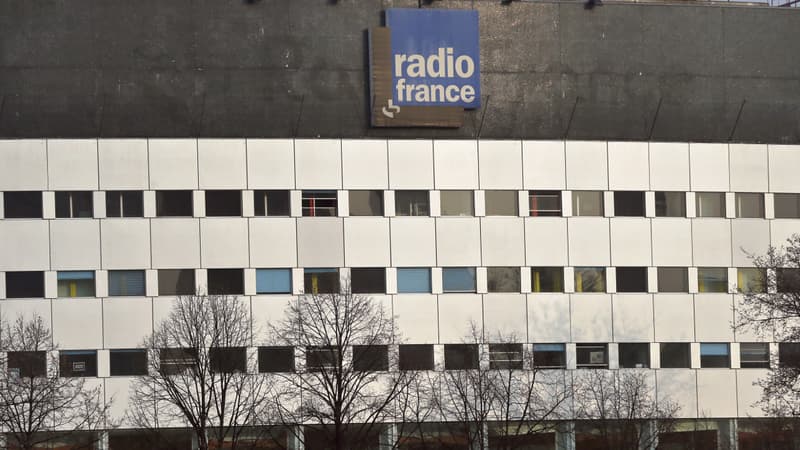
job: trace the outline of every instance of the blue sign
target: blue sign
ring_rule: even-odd
[[[405,9],[387,9],[386,14],[386,25],[391,32],[392,98],[395,105],[406,106],[458,106],[466,108],[476,108],[480,106],[480,78],[478,12],[473,10]]]

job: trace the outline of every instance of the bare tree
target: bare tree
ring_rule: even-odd
[[[397,356],[392,347],[399,339],[394,319],[379,301],[367,296],[352,293],[346,282],[341,293],[306,294],[291,302],[283,319],[272,326],[275,340],[282,345],[295,347],[298,358],[298,374],[281,374],[286,390],[276,397],[275,408],[284,424],[308,447],[315,445],[336,450],[369,448],[375,446],[384,425],[396,416],[395,403],[413,380],[414,373],[394,370],[397,366]],[[305,424],[305,432],[300,432],[299,424]]]
[[[659,434],[671,431],[675,424],[675,417],[679,410],[679,405],[667,399],[657,400],[655,393],[655,387],[648,381],[648,373],[634,369],[614,371],[600,370],[583,370],[576,373],[575,402],[575,419],[586,422],[592,429],[596,447],[611,450],[638,450],[642,448],[653,448],[657,443]]]
[[[19,315],[12,323],[2,323],[3,369],[0,373],[0,426],[6,434],[9,447],[27,450],[63,440],[76,441],[72,448],[90,448],[100,437],[99,431],[111,427],[107,420],[110,401],[105,403],[100,385],[91,387],[84,377],[61,377],[59,373],[59,358],[49,328],[38,314],[29,320]]]
[[[236,297],[198,294],[178,297],[169,315],[144,342],[143,346],[149,350],[148,373],[132,383],[127,418],[133,425],[156,432],[159,427],[189,424],[199,449],[204,450],[223,445],[231,450],[253,448],[265,439],[271,423],[269,406],[274,379],[268,374],[252,373],[256,366],[255,355],[246,351],[251,344],[251,322],[248,308]]]

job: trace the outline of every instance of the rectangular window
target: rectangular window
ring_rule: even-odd
[[[793,219],[800,218],[800,194],[794,193],[774,193],[774,212],[775,218],[786,218]]]
[[[476,272],[475,268],[469,267],[459,267],[457,268],[443,268],[442,272],[443,282],[443,293],[472,293],[476,291]]]
[[[398,293],[431,293],[431,272],[429,268],[397,268],[397,285]]]
[[[205,193],[205,205],[206,211],[205,213],[207,217],[236,217],[242,215],[242,208],[241,191],[235,190],[207,190]]]
[[[736,217],[739,218],[765,218],[764,195],[759,193],[735,193]]]
[[[9,351],[7,354],[7,360],[8,374],[25,378],[44,377],[46,375],[47,361],[47,353],[44,351]]]
[[[619,364],[621,368],[650,368],[650,346],[646,343],[620,343],[618,348],[619,350]]]
[[[531,267],[531,284],[532,292],[563,292],[563,282],[564,278],[563,271],[563,267]]]
[[[195,274],[194,269],[160,269],[158,272],[158,294],[163,296],[172,295],[194,295],[196,291]]]
[[[566,353],[564,344],[533,344],[533,364],[535,368],[566,368]]]
[[[75,350],[69,351],[63,350],[59,352],[59,365],[60,369],[59,373],[61,377],[97,377],[97,352],[93,350]]]
[[[479,347],[475,344],[444,344],[445,370],[470,370],[479,368]]]
[[[529,215],[534,217],[543,216],[562,216],[562,208],[561,191],[529,191]]]
[[[662,191],[658,192],[655,192],[656,217],[686,217],[686,196],[684,192],[667,192]]]
[[[521,292],[520,279],[520,267],[489,267],[487,270],[487,274],[488,292]]]
[[[604,216],[603,196],[604,196],[602,191],[572,191],[572,200],[573,216]]]
[[[762,293],[766,292],[766,274],[764,270],[757,268],[737,268],[737,285],[740,292],[745,293]]]
[[[192,348],[162,348],[159,352],[159,372],[165,375],[175,375],[191,369],[196,365],[198,360],[197,351]]]
[[[337,196],[337,192],[332,190],[324,191],[302,191],[302,215],[310,217],[333,216],[337,216],[337,207],[338,203]]]
[[[522,370],[523,366],[523,345],[515,343],[488,344],[489,358],[490,369]]]
[[[474,196],[473,191],[458,190],[460,191],[440,191],[441,207],[441,216],[474,216]]]
[[[156,215],[159,217],[189,217],[193,216],[193,192],[188,190],[170,190],[166,191],[156,191]]]
[[[57,285],[58,297],[91,297],[95,296],[95,273],[92,271],[60,271],[57,275]]]
[[[700,346],[701,368],[717,368],[730,367],[730,363],[729,344],[725,343],[701,343]]]
[[[703,293],[728,293],[728,268],[702,268],[698,268],[698,292]]]
[[[422,190],[403,190],[401,191],[395,191],[395,212],[397,216],[430,216],[429,196],[429,192]]]
[[[384,216],[383,191],[377,190],[360,190],[358,191],[349,191],[349,212],[350,216]]]
[[[17,272],[5,272],[6,298],[44,298],[44,272],[38,271],[21,271]]]
[[[604,368],[608,368],[608,359],[607,344],[580,344],[576,344],[576,358],[577,368],[590,368],[595,369]]]
[[[740,368],[770,368],[769,343],[740,343]]]
[[[61,191],[55,193],[56,213],[56,218],[89,218],[93,217],[93,194],[89,191]]]
[[[367,371],[371,372],[384,371],[388,371],[388,347],[385,345],[356,345],[352,347],[353,356],[353,369],[357,371]]]
[[[796,368],[800,368],[800,343],[794,342],[781,342],[779,345],[779,365],[783,367]]]
[[[209,359],[211,370],[216,373],[245,373],[247,369],[246,347],[214,347],[209,349]]]
[[[696,217],[726,217],[726,208],[725,193],[719,192],[698,192],[696,195]]]
[[[658,285],[658,292],[688,292],[688,269],[684,267],[660,267],[657,269]]]
[[[118,350],[110,350],[109,354],[110,362],[110,376],[138,376],[147,374],[147,351],[143,349],[122,349]]]
[[[432,345],[422,344],[408,344],[399,346],[399,370],[434,370],[434,353]]]
[[[618,191],[614,193],[614,215],[620,217],[645,217],[645,197],[644,192],[638,191]]]
[[[318,371],[334,369],[340,364],[340,355],[336,348],[332,347],[307,347],[305,352],[306,362],[306,369],[309,371]]]
[[[517,191],[503,190],[487,190],[485,193],[485,211],[487,216],[518,216],[518,211],[519,199]]]
[[[244,295],[244,290],[243,269],[207,269],[208,294],[213,295]]]
[[[690,343],[660,343],[660,368],[689,368],[691,363],[690,352]]]
[[[308,268],[304,270],[304,292],[307,294],[331,294],[340,292],[340,284],[338,268]]]
[[[616,291],[621,293],[634,292],[648,292],[648,276],[646,267],[616,267]]]
[[[386,277],[384,268],[351,268],[351,292],[356,294],[386,293]]]
[[[145,272],[142,270],[115,270],[108,272],[108,282],[109,296],[145,296]]]
[[[106,217],[143,217],[143,191],[108,191],[105,193],[106,201]]]
[[[282,347],[258,347],[258,364],[260,373],[278,373],[295,372],[294,347],[280,346]]]
[[[38,191],[8,191],[3,193],[3,204],[4,216],[6,219],[19,218],[37,218],[41,219],[43,216],[42,197],[42,193]]]
[[[257,294],[290,294],[292,291],[292,275],[290,269],[256,269],[256,290]]]
[[[254,212],[255,216],[290,216],[290,192],[287,190],[256,190],[254,193]]]
[[[575,285],[575,292],[579,293],[598,292],[606,292],[605,271],[605,267],[577,267],[574,269]]]
[[[796,268],[777,268],[776,274],[777,292],[782,293],[800,293],[800,269]]]

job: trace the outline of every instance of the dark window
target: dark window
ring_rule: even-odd
[[[684,192],[655,192],[656,217],[686,217],[686,196]]]
[[[530,216],[562,216],[562,208],[561,191],[529,191],[529,212]]]
[[[89,218],[93,217],[93,199],[92,192],[86,191],[61,191],[55,193],[56,213],[56,218]]]
[[[650,346],[646,343],[620,343],[618,348],[619,350],[619,366],[622,368],[650,368]]]
[[[6,292],[6,298],[40,298],[44,297],[44,273],[40,271],[22,271],[20,272],[6,272],[5,276]]]
[[[770,368],[769,343],[740,343],[740,368]]]
[[[725,343],[701,343],[700,348],[701,368],[719,368],[730,367],[730,359],[729,344]]]
[[[208,269],[208,293],[212,295],[243,295],[244,291],[244,286],[243,273],[242,269]]]
[[[519,195],[517,191],[503,190],[487,190],[485,193],[485,212],[487,216],[518,216]]]
[[[533,293],[542,292],[563,292],[563,282],[564,278],[563,271],[563,267],[531,267],[531,288]]]
[[[643,267],[616,267],[616,291],[621,293],[630,292],[647,292],[648,290],[647,268]]]
[[[339,353],[335,347],[307,347],[305,352],[306,362],[306,367],[308,371],[334,370],[340,363],[340,358]]]
[[[62,351],[59,352],[60,377],[97,377],[97,352],[93,350],[89,351]]]
[[[287,190],[258,190],[254,192],[254,210],[255,216],[290,216],[290,192]]]
[[[395,191],[395,212],[397,216],[430,216],[429,197],[429,192],[421,190],[405,191]]]
[[[737,287],[740,292],[745,293],[763,293],[767,292],[767,282],[768,278],[764,269],[756,268],[737,268]]]
[[[490,370],[491,369],[523,369],[523,348],[522,344],[512,343],[499,343],[497,344],[488,344]]]
[[[434,354],[432,345],[420,344],[399,345],[399,370],[434,370]]]
[[[92,271],[59,271],[57,274],[57,293],[58,297],[90,297],[95,296],[95,273]]]
[[[577,368],[590,368],[594,369],[601,368],[608,368],[608,359],[607,344],[580,344],[576,344],[576,356]]]
[[[192,191],[184,190],[173,190],[169,191],[156,191],[156,215],[160,217],[177,217],[181,216],[190,217],[193,215],[193,195]]]
[[[777,291],[780,293],[800,293],[800,269],[796,268],[778,268],[776,272]]]
[[[10,375],[27,378],[42,377],[46,375],[47,355],[46,351],[9,351],[7,357],[8,371]]]
[[[440,198],[441,216],[474,216],[474,195],[473,191],[459,190],[440,191]]]
[[[258,355],[259,373],[291,372],[295,372],[294,351],[294,347],[260,347],[258,350]]]
[[[384,212],[383,199],[383,191],[376,190],[360,191],[349,191],[349,212],[350,216],[383,216]]]
[[[165,375],[175,375],[191,369],[197,364],[197,351],[192,348],[161,348],[159,354],[160,361],[159,371]]]
[[[195,283],[195,273],[193,269],[162,269],[158,271],[158,295],[194,295],[196,290]]]
[[[143,191],[108,191],[105,193],[106,199],[106,217],[143,217]]]
[[[774,212],[775,218],[800,218],[800,194],[794,193],[774,193]]]
[[[247,372],[247,367],[246,348],[242,347],[215,347],[209,349],[209,359],[211,370],[217,373],[224,373]]]
[[[604,193],[601,191],[572,191],[572,212],[574,216],[604,216]]]
[[[143,349],[124,349],[120,350],[110,350],[109,354],[110,362],[110,376],[135,376],[147,374],[147,351]]]
[[[728,293],[728,268],[716,268],[700,267],[698,270],[698,292],[703,293]]]
[[[108,282],[109,296],[145,296],[145,272],[142,270],[116,270],[108,272]]]
[[[636,191],[618,191],[614,193],[614,212],[615,216],[644,217],[645,213],[645,199],[644,192]]]
[[[17,218],[43,218],[42,193],[38,191],[8,191],[3,194],[3,200],[4,216],[6,219]]]
[[[735,196],[736,218],[765,218],[764,195],[759,193],[736,193]]]
[[[719,192],[698,192],[696,195],[696,217],[726,217],[726,204],[725,193]]]
[[[351,292],[356,294],[369,293],[386,293],[385,268],[351,268]]]
[[[340,292],[340,282],[338,269],[332,268],[308,268],[304,270],[304,292],[307,294],[331,294]]]
[[[459,267],[457,268],[443,268],[442,272],[443,282],[443,293],[471,293],[476,291],[476,272],[475,268],[470,268]]]
[[[479,369],[479,354],[478,345],[474,344],[444,344],[445,370],[460,370]]]
[[[657,269],[658,287],[658,292],[688,292],[688,270],[684,267],[660,267]]]
[[[353,368],[357,371],[388,371],[388,347],[385,345],[357,345],[352,348],[353,354]]]
[[[800,343],[792,342],[787,342],[785,343],[779,343],[779,365],[783,367],[800,368]]]
[[[302,191],[302,215],[314,217],[321,216],[337,216],[337,191]]]
[[[691,363],[690,354],[690,345],[687,343],[660,343],[660,368],[689,368]]]
[[[520,267],[489,267],[487,270],[487,284],[488,292],[520,292],[521,288],[520,281]]]
[[[605,267],[577,267],[574,269],[575,291],[576,293],[597,292],[606,292],[605,273]]]
[[[562,368],[566,367],[566,359],[565,344],[533,344],[533,364],[535,368]]]
[[[205,214],[209,217],[233,217],[242,216],[241,191],[235,190],[207,190],[205,193]]]

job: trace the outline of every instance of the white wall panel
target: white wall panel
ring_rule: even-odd
[[[102,337],[102,312],[101,299],[87,298],[85,299],[61,299],[52,301],[52,329],[53,341],[61,349],[98,349],[103,348]]]
[[[340,267],[344,265],[343,244],[343,230],[342,219],[337,218],[317,217],[313,218],[297,218],[298,264],[303,267]]]
[[[41,299],[8,299],[0,302],[0,312],[4,321],[13,321],[20,317],[27,321],[32,320],[40,316],[45,324],[52,329],[51,316],[52,318],[51,300]]]
[[[482,296],[475,294],[443,294],[438,296],[439,319],[439,337],[441,343],[453,343],[474,342],[471,325],[474,324],[477,328],[476,333],[482,334]]]
[[[114,398],[109,408],[109,416],[114,423],[119,423],[119,428],[135,428],[135,424],[129,419],[127,414],[129,405],[129,397],[131,385],[138,377],[111,377],[103,380],[106,398]]]
[[[352,267],[386,267],[391,265],[390,256],[389,219],[378,217],[349,217],[344,220],[345,266]]]
[[[200,268],[200,229],[198,220],[189,218],[163,218],[151,220],[151,249],[153,268]]]
[[[689,176],[689,143],[649,143],[650,176],[651,190],[682,191],[690,190]]]
[[[654,294],[654,330],[656,342],[689,342],[694,340],[695,333],[694,304],[693,296],[689,294]]]
[[[338,189],[342,187],[341,170],[341,144],[339,140],[295,140],[295,160],[296,184],[299,189]]]
[[[177,189],[197,189],[198,183],[197,139],[149,139],[149,160],[150,188],[154,190]]]
[[[692,232],[691,228],[692,224],[690,220],[677,218],[657,218],[652,221],[652,238],[653,266],[687,266],[692,265]]]
[[[729,144],[730,170],[730,190],[737,192],[767,192],[769,189],[768,184],[768,153],[766,144]]]
[[[769,145],[768,149],[769,153],[769,190],[772,192],[800,192],[800,177],[797,176],[797,168],[800,167],[800,145]]]
[[[40,220],[7,220],[0,222],[0,270],[12,271],[21,270],[45,270],[50,268],[49,241],[49,222]]]
[[[343,185],[344,189],[388,189],[388,168],[387,163],[388,157],[387,140],[342,140],[342,157]]]
[[[728,144],[694,143],[690,143],[690,160],[691,190],[696,191],[728,191],[730,187],[729,176]]]
[[[524,218],[525,230],[526,264],[530,266],[564,266],[568,264],[567,245],[567,219],[554,217]]]
[[[248,184],[250,189],[291,189],[295,188],[294,149],[294,142],[290,139],[248,139],[246,143],[247,147],[247,164]]]
[[[794,234],[800,232],[797,220],[784,219],[769,220],[770,228],[770,233],[771,245],[779,247],[786,246],[787,244],[787,239],[791,237]],[[764,250],[758,253],[764,253]]]
[[[726,342],[733,341],[733,312],[732,295],[726,294],[697,294],[695,297],[695,317],[696,339],[699,342]]]
[[[697,384],[696,371],[688,369],[662,369],[656,372],[657,386],[657,399],[658,403],[674,402],[679,408],[676,414],[676,418],[697,418]]]
[[[700,417],[737,417],[737,406],[736,395],[732,395],[736,390],[736,372],[729,369],[702,369],[697,372],[698,408],[698,413]]]
[[[770,243],[770,237],[769,222],[761,219],[737,219],[731,221],[733,264],[736,267],[750,267],[754,264],[747,254],[759,255],[766,253]]]
[[[50,139],[48,143],[48,168],[49,190],[96,190],[98,186],[98,158],[97,140],[91,139],[56,140]]]
[[[566,176],[565,145],[563,141],[522,141],[523,167],[523,183],[525,189],[562,190],[566,185]]]
[[[730,221],[725,219],[692,219],[692,226],[693,256],[694,265],[701,267],[704,266],[717,266],[726,267],[730,266],[732,260],[731,255],[731,230]]]
[[[623,218],[610,218],[611,244],[611,264],[615,266],[646,266],[650,265],[652,260],[651,253],[651,243],[650,227],[651,221],[644,218]]]
[[[151,259],[150,250],[150,220],[138,219],[108,219],[100,221],[101,237],[102,267],[106,269],[140,269],[149,268]]]
[[[391,219],[390,225],[391,237],[391,249],[392,265],[400,267],[419,266],[436,266],[436,225],[434,219],[421,217],[399,217]]]
[[[483,318],[485,339],[490,342],[528,342],[526,309],[526,296],[519,294],[503,294],[496,293],[483,295],[483,303],[484,313]]]
[[[478,142],[480,189],[522,189],[522,167],[521,142],[514,140],[495,141],[491,140],[483,140]]]
[[[571,190],[608,190],[607,151],[607,144],[603,141],[566,141],[566,174],[567,188]]]
[[[48,185],[47,176],[47,165],[46,140],[41,140],[27,139],[23,140],[0,140],[0,180],[0,190],[46,190]]]
[[[651,342],[654,337],[653,306],[652,296],[645,294],[620,294],[612,296],[613,324],[613,333],[614,341],[619,342]]]
[[[570,324],[570,302],[569,295],[563,294],[529,294],[528,299],[528,311],[529,341],[545,343],[550,342],[572,342]]]
[[[243,268],[249,264],[248,231],[247,218],[228,218],[214,217],[200,220],[201,230],[201,267],[220,268]]]
[[[197,145],[199,172],[199,189],[243,189],[247,188],[246,151],[246,144],[244,139],[198,139]]]
[[[571,297],[571,307],[572,315],[571,317],[572,337],[573,342],[607,342],[612,341],[612,325],[611,296],[606,294],[573,294]]]
[[[736,398],[738,402],[738,415],[742,417],[763,417],[765,414],[761,407],[756,404],[761,400],[762,393],[762,389],[757,383],[758,380],[766,378],[770,372],[765,369],[741,369],[736,371],[737,390]]]
[[[389,181],[390,189],[433,189],[434,185],[433,152],[433,142],[429,140],[388,140]]]
[[[52,221],[50,227],[50,254],[52,268],[56,270],[87,270],[100,268],[100,230],[99,221],[88,219],[63,219]]]
[[[285,319],[291,303],[299,300],[295,297],[284,295],[265,295],[263,296],[253,296],[251,302],[251,309],[253,325],[253,329],[254,345],[276,345],[275,340],[276,337],[270,328],[276,326],[280,326],[280,322]]]
[[[482,266],[525,266],[525,249],[523,244],[525,240],[523,219],[515,217],[489,217],[481,219],[480,235],[482,250]]]
[[[108,298],[103,301],[103,318],[104,348],[116,349],[135,348],[140,347],[146,336],[152,332],[152,304],[150,299],[144,298]]]
[[[438,266],[481,266],[480,231],[480,223],[478,218],[451,218],[437,218],[436,223],[436,245]]]
[[[293,267],[297,265],[296,222],[294,218],[278,217],[280,218],[254,218],[249,220],[250,234],[250,265],[257,268],[278,267]]]
[[[470,140],[435,140],[434,145],[434,161],[435,185],[436,189],[478,189],[478,167],[477,142]]]
[[[610,265],[609,230],[609,221],[605,218],[584,217],[568,218],[569,254],[569,264],[573,266],[590,266],[594,265],[605,266]]]
[[[393,309],[401,342],[408,344],[433,344],[438,343],[438,305],[437,296],[422,294],[400,294],[393,297]]]
[[[121,189],[137,189],[141,190],[149,188],[148,157],[147,141],[143,139],[100,139],[98,143],[99,165],[99,181],[100,189],[108,190]]]
[[[650,185],[648,144],[645,142],[608,142],[608,158],[609,188],[612,190],[638,190],[643,191],[648,190]]]

